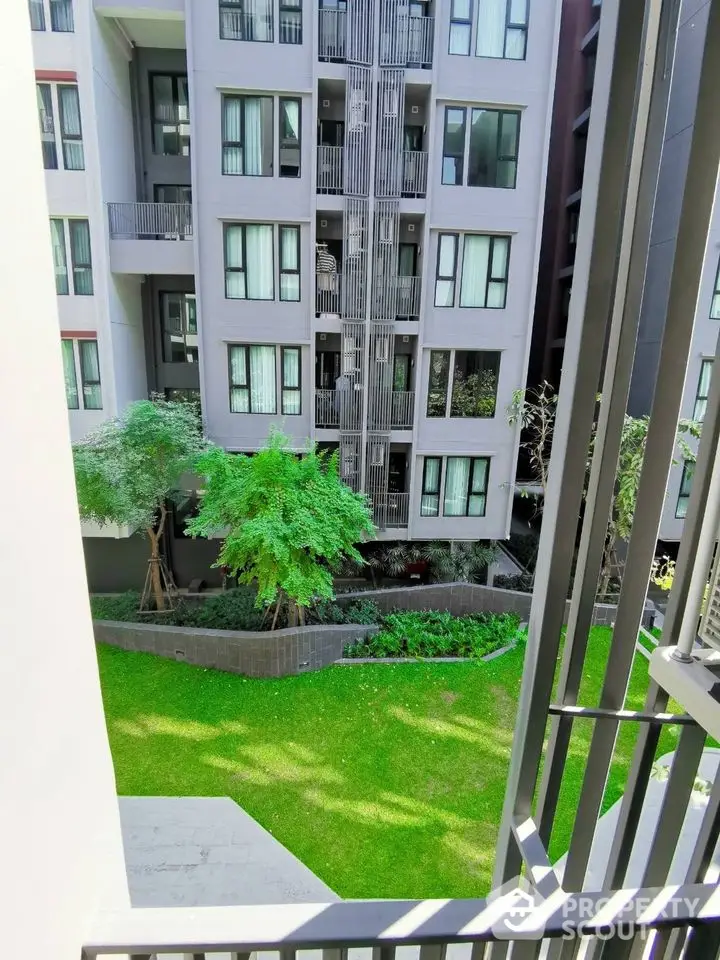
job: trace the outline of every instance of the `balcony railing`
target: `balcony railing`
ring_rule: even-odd
[[[425,197],[427,188],[428,154],[424,151],[403,151],[403,167],[401,191],[404,197]]]
[[[167,239],[178,240],[191,238],[193,234],[192,219],[192,205],[185,203],[167,203],[123,202],[123,203],[108,203],[110,238],[115,239]]]
[[[346,57],[347,19],[345,11],[339,10],[321,9],[319,13],[318,56],[320,60],[344,61]]]
[[[338,273],[319,273],[316,278],[316,315],[328,314],[339,316],[341,311],[342,276]]]
[[[331,389],[317,389],[315,393],[315,426],[318,428],[332,429],[339,427],[340,412],[338,391]]]
[[[373,514],[373,521],[379,529],[394,528],[403,528],[408,526],[409,502],[409,493],[386,492],[373,492],[369,494],[372,502]]]
[[[220,9],[220,35],[221,39],[252,41],[273,41],[273,19],[271,14],[239,11]]]
[[[320,145],[317,149],[317,192],[324,194],[337,194],[342,192],[343,186],[343,147],[337,146]]]
[[[400,17],[399,32],[401,36],[407,35],[407,45],[405,65],[411,67],[431,67],[433,57],[434,17]]]
[[[396,279],[397,291],[397,303],[396,314],[399,319],[419,319],[420,313],[421,277],[417,276],[398,276]]]
[[[411,429],[413,424],[414,402],[415,395],[414,391],[392,391],[391,426],[394,428],[407,429]]]

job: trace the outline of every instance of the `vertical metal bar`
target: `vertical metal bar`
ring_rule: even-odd
[[[592,309],[596,298],[606,303],[606,285],[612,282],[626,175],[627,145],[632,128],[635,80],[642,47],[643,19],[639,5],[629,0],[605,0],[598,46],[596,75],[590,124],[576,260],[562,383],[560,391],[529,626],[524,673],[503,814],[498,841],[494,885],[499,886],[520,873],[521,859],[510,828],[515,817],[529,817],[544,741],[544,735],[570,575],[574,542],[580,507],[606,333],[607,311]]]

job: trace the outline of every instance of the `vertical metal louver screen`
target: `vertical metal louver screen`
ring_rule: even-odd
[[[347,12],[347,59],[348,63],[371,64],[373,59],[373,37],[375,0],[350,0]]]
[[[699,632],[701,639],[710,646],[720,650],[720,549],[718,549],[710,580],[704,612]]]
[[[366,320],[368,254],[368,201],[363,199],[345,198],[343,222],[343,258],[342,317],[351,320]]]
[[[397,273],[399,246],[399,200],[377,200],[375,206],[373,237],[373,264],[371,316],[373,320],[384,321],[395,321],[397,314]]]
[[[341,330],[341,375],[336,384],[336,401],[338,405],[339,427],[340,431],[353,431],[360,430],[362,426],[364,375],[364,361],[366,338],[366,324],[358,322],[343,322]]]
[[[407,29],[402,29],[407,21],[407,15],[401,19],[400,12],[400,3],[396,0],[380,0],[380,14],[379,65],[384,66],[405,66],[407,58]],[[407,6],[403,3],[402,9],[407,14]]]
[[[394,351],[394,324],[372,323],[370,327],[369,344],[368,411],[368,426],[369,430],[389,431],[391,427],[392,411],[393,363]]]
[[[360,488],[362,445],[362,435],[358,433],[341,434],[339,444],[339,463],[341,478],[350,487],[357,492]]]
[[[376,145],[375,196],[380,197],[400,197],[402,181],[402,156],[404,121],[404,71],[400,69],[380,69],[377,90],[377,140]]]
[[[368,197],[370,188],[372,101],[372,77],[371,68],[359,66],[348,66],[348,78],[346,90],[345,115],[345,133],[343,171],[343,192],[347,195]]]
[[[366,461],[366,488],[369,495],[384,495],[387,491],[389,472],[390,435],[369,431],[367,438]]]

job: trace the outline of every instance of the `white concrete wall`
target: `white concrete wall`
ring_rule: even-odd
[[[0,102],[6,139],[14,148],[0,152],[0,173],[7,184],[0,277],[7,314],[21,323],[8,330],[0,357],[0,403],[14,414],[0,422],[0,440],[12,466],[0,476],[0,495],[7,508],[0,536],[4,590],[0,613],[0,770],[0,816],[4,827],[0,871],[3,948],[5,955],[76,960],[93,914],[101,904],[120,909],[128,904],[117,802],[99,686],[73,478],[58,329],[57,303],[47,226],[48,217],[37,120],[30,32],[26,4],[14,3],[5,8],[0,56]],[[48,575],[42,553],[49,517],[53,528],[53,576]],[[43,603],[37,604],[38,576],[42,577]]]

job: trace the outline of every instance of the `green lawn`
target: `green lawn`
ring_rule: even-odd
[[[488,663],[342,666],[281,680],[253,680],[110,647],[98,648],[105,706],[120,795],[228,795],[244,807],[342,897],[445,898],[483,895],[489,888],[497,828],[501,813],[524,651],[522,647]],[[571,746],[552,851],[557,856],[566,848],[591,732],[591,721],[578,721]],[[596,705],[611,630],[597,627],[592,633],[580,702]],[[634,725],[624,724],[605,798],[605,807],[618,798],[636,733]],[[641,707],[647,682],[647,662],[637,656],[627,706]],[[674,749],[676,730],[670,727],[663,735],[661,753]]]

